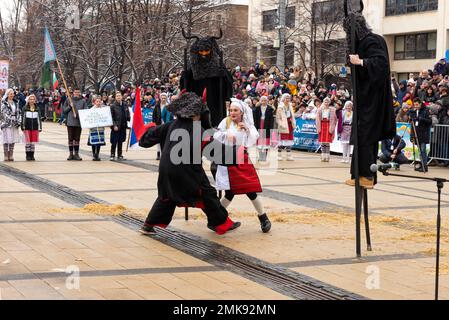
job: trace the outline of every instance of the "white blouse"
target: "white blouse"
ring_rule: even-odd
[[[245,147],[250,147],[256,144],[258,137],[259,139],[259,134],[257,130],[254,125],[249,125],[249,131],[239,130],[236,124],[232,120],[229,128],[226,128],[227,118],[224,118],[220,123],[218,127],[218,131],[214,133],[214,138],[224,144],[228,145],[232,145],[234,144],[239,146],[242,145]],[[234,135],[235,139],[235,143],[231,143],[227,138],[228,134]]]

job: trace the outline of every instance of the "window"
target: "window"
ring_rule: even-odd
[[[285,66],[292,67],[294,66],[294,59],[295,49],[294,44],[286,44],[285,49]]]
[[[343,7],[344,0],[333,0],[329,1],[313,2],[312,7],[312,17],[315,24],[330,24],[338,22],[343,21],[344,15],[344,5]],[[360,7],[360,0],[350,0],[349,3],[350,9],[354,10],[358,10]]]
[[[321,64],[342,64],[346,63],[346,46],[345,39],[338,40],[331,40],[319,42],[317,45],[321,59]]]
[[[277,11],[276,9],[274,10],[264,11],[262,12],[262,16],[263,22],[262,20],[263,31],[270,31],[275,29],[275,27],[277,24],[278,17],[277,16]]]
[[[275,9],[274,10],[264,11],[263,10],[262,15],[263,23],[262,21],[263,31],[271,31],[275,29],[276,25],[278,25],[278,11],[279,10]],[[286,7],[286,26],[290,28],[294,28],[295,26],[296,12],[296,6]]]
[[[277,55],[277,50],[275,49],[271,46],[262,46],[261,58],[265,63],[266,64],[271,66],[276,65]]]
[[[436,10],[438,10],[438,0],[386,0],[386,16],[402,15],[403,14],[421,12]]]
[[[286,12],[286,26],[290,28],[294,28],[295,27],[296,11],[296,7],[294,6],[290,6],[292,7],[287,7]]]
[[[394,59],[397,60],[422,59],[434,59],[436,56],[436,32],[431,33],[425,33],[405,35],[395,36],[394,55]]]

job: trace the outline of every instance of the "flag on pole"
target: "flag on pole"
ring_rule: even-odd
[[[56,76],[56,74],[57,73],[53,72],[53,81],[52,79],[53,86],[53,90],[57,90],[57,89],[59,86],[59,82]]]
[[[141,111],[140,87],[136,87],[136,92],[135,99],[133,107],[133,115],[131,132],[129,148],[137,147],[140,138],[146,130],[143,119],[142,110]]]
[[[41,87],[45,88],[46,89],[50,89],[51,85],[51,74],[50,63],[44,63],[43,68],[42,66],[41,83]]]
[[[52,61],[56,60],[56,52],[51,39],[49,32],[47,28],[45,28],[44,39],[44,63],[49,62],[47,61]]]

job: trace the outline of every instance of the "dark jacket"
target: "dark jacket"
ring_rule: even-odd
[[[81,97],[75,98],[77,97],[72,97],[72,101],[76,112],[76,118],[74,117],[71,106],[69,102],[69,99],[67,99],[64,105],[63,110],[65,116],[67,120],[66,125],[69,127],[81,127],[78,111],[81,110],[88,109],[86,101]]]
[[[125,128],[126,130],[127,125],[127,121],[130,121],[130,113],[126,103],[123,102],[120,104],[116,101],[112,104],[111,109],[111,113],[113,122],[113,126],[117,126],[119,129]]]
[[[447,114],[447,110],[449,109],[449,95],[447,94],[448,95],[441,96],[440,99],[442,106],[438,113],[439,124],[440,123],[441,123],[443,116],[444,118]]]
[[[36,130],[41,131],[42,127],[41,116],[39,108],[35,104],[35,110],[31,112],[31,108],[29,104],[25,105],[22,117],[21,129],[24,130],[29,130],[31,131]]]
[[[381,145],[381,150],[384,155],[389,158],[392,154],[392,150],[397,149],[397,154],[400,154],[402,151],[406,146],[406,144],[404,140],[398,135],[396,135],[392,141],[392,139],[388,139],[382,140]]]
[[[160,102],[159,102],[155,105],[153,113],[153,122],[157,125],[163,124],[162,123],[162,115],[161,111]]]
[[[265,119],[263,123],[263,127],[265,130],[269,130],[274,129],[274,108],[271,106],[267,106],[267,108],[265,111]],[[254,124],[257,130],[260,130],[260,120],[262,117],[262,108],[259,106],[255,108],[253,112]]]
[[[418,141],[420,144],[424,143],[428,144],[430,141],[430,130],[432,122],[429,111],[424,105],[417,114],[416,110],[410,111],[411,122],[413,121],[412,127],[415,126],[417,137],[418,135]]]

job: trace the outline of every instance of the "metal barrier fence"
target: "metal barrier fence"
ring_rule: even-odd
[[[438,160],[449,160],[449,125],[442,125],[436,124],[438,125],[434,125],[431,131],[431,137],[430,141],[431,143],[429,156],[429,160],[435,159]]]

